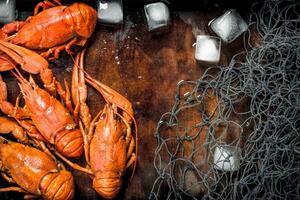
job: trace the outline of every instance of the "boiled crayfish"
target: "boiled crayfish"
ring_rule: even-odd
[[[84,46],[87,40],[93,32],[97,21],[97,12],[91,7],[83,3],[75,3],[69,6],[62,6],[58,0],[55,0],[56,4],[49,2],[50,1],[40,2],[35,9],[35,15],[30,17],[25,22],[18,22],[18,21],[7,24],[0,30],[0,51],[4,52],[6,54],[0,54],[0,71],[7,71],[14,68],[16,59],[11,60],[11,56],[24,58],[18,62],[25,71],[35,74],[40,73],[44,85],[53,95],[55,92],[55,82],[53,78],[52,72],[48,67],[48,63],[44,60],[40,58],[33,52],[28,49],[44,52],[41,55],[46,58],[54,52],[54,58],[58,58],[59,52],[65,49],[68,53],[72,53],[70,49],[73,44]],[[50,8],[38,13],[39,7]],[[5,40],[11,44],[8,44],[1,40]],[[19,47],[21,46],[26,48]]]
[[[80,122],[80,126],[84,136],[84,145],[85,155],[88,167],[84,168],[76,164],[69,161],[59,154],[56,154],[62,159],[71,166],[78,170],[82,171],[89,174],[93,180],[93,188],[102,196],[108,199],[114,198],[118,193],[122,185],[122,178],[127,168],[134,164],[134,170],[136,165],[137,141],[137,128],[131,103],[124,97],[112,89],[97,81],[85,73],[86,80],[102,94],[107,103],[103,110],[99,113],[87,127]],[[79,69],[79,73],[83,74],[83,60],[85,51],[83,50],[77,57],[78,64],[74,65],[73,73]],[[131,126],[132,120],[135,124],[136,137],[136,141],[132,135]],[[122,114],[118,113],[118,109],[122,110]],[[85,134],[87,130],[89,134]]]
[[[25,108],[20,108],[18,105],[14,106],[9,102],[7,100],[7,88],[0,74],[0,109],[6,114],[17,119],[22,126],[28,130],[30,136],[39,140],[47,142],[54,145],[59,152],[68,157],[79,157],[83,151],[83,137],[79,129],[76,128],[76,124],[69,112],[62,104],[62,103],[52,96],[45,90],[40,88],[30,76],[30,81],[27,81],[17,70],[13,73],[19,82],[19,85],[24,96],[25,102]],[[31,119],[31,122],[26,121],[21,119]]]
[[[41,2],[36,6],[34,16],[29,17],[25,22],[13,22],[5,25],[1,30],[0,35],[6,39],[5,40],[32,50],[41,50],[46,52],[42,53],[42,56],[47,57],[54,52],[54,58],[58,58],[59,52],[65,49],[67,52],[71,54],[70,47],[75,44],[80,46],[84,46],[87,40],[92,34],[96,25],[97,19],[97,12],[91,7],[83,3],[74,3],[69,6],[62,6],[58,0],[56,0],[54,4],[48,1]],[[46,9],[38,14],[39,7]],[[2,35],[10,36],[5,38],[5,37]]]
[[[2,188],[1,187],[0,192],[7,192],[12,191],[26,193],[25,198],[32,198],[41,197],[45,199],[62,200],[69,200],[73,198],[74,192],[74,183],[72,175],[70,172],[59,166],[53,158],[47,154],[35,148],[18,143],[9,141],[1,137],[0,138],[0,167],[2,176],[10,183],[19,185],[14,187]]]

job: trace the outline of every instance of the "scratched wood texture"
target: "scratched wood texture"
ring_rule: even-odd
[[[157,175],[153,167],[154,152],[156,147],[156,141],[154,135],[156,125],[161,115],[171,109],[174,102],[175,89],[179,80],[195,80],[199,78],[205,69],[206,65],[196,63],[194,56],[194,49],[192,46],[195,41],[195,34],[210,34],[207,25],[209,21],[220,14],[222,10],[210,11],[173,13],[172,20],[172,25],[169,31],[160,35],[155,35],[148,33],[147,28],[144,23],[142,13],[136,13],[131,15],[126,21],[123,27],[117,28],[109,28],[98,25],[89,43],[85,60],[86,71],[93,77],[97,79],[121,93],[132,102],[139,130],[139,144],[138,165],[133,180],[129,183],[130,172],[125,175],[124,184],[122,190],[116,199],[146,199],[148,196],[154,181]],[[91,188],[91,182],[89,178],[83,174],[73,171],[76,182],[76,194],[75,199],[102,199]],[[51,64],[56,77],[61,81],[65,78],[70,81],[71,69],[71,59],[67,59],[68,55],[63,54],[64,60],[57,61]],[[104,105],[104,101],[96,91],[89,87],[88,97],[88,101],[93,117]],[[238,41],[233,44],[228,46],[222,45],[221,60],[219,64],[226,66],[232,55],[241,49],[242,45],[241,41]],[[13,101],[19,92],[16,82],[8,73],[4,73],[4,79],[8,83],[10,100]],[[12,194],[0,194],[1,199],[15,199],[20,197],[20,195]],[[186,116],[186,121],[192,121],[197,115]],[[203,166],[204,170],[208,166]],[[84,163],[82,160],[78,163]]]

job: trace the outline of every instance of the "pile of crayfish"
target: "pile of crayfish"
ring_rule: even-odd
[[[0,136],[0,167],[2,176],[12,187],[0,188],[0,192],[7,192],[12,191],[25,193],[24,198],[64,199],[72,199],[75,193],[74,188],[74,180],[72,174],[65,168],[64,163],[76,170],[86,173],[91,177],[94,190],[106,199],[113,199],[118,193],[122,185],[122,178],[127,168],[131,167],[135,170],[137,158],[137,125],[134,117],[134,113],[131,102],[116,91],[91,77],[84,69],[84,62],[86,45],[95,28],[97,20],[97,12],[91,7],[83,3],[74,3],[68,6],[63,6],[58,0],[39,2],[34,10],[34,15],[23,21],[17,21],[4,25],[0,30],[0,109],[2,114],[0,118],[0,134],[10,134],[14,136],[15,141]],[[64,86],[57,80],[49,67],[48,60],[59,59],[59,53],[64,50],[69,54],[74,54],[71,50],[73,45],[81,46],[81,50],[77,54],[74,61],[71,88],[65,79]],[[92,119],[86,102],[88,93],[86,83],[97,90],[104,99],[106,103],[103,109]],[[8,99],[7,86],[1,75],[5,71],[9,71],[18,83],[21,93],[16,100],[15,104]],[[69,159],[85,157],[86,166],[83,167]],[[39,74],[43,83],[43,87],[37,84],[31,74]],[[30,73],[29,78],[25,78],[23,73]]]

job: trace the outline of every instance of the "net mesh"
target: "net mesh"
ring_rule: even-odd
[[[266,1],[254,5],[250,19],[251,23],[256,23],[257,30],[262,39],[261,44],[234,56],[228,66],[210,67],[197,81],[180,81],[177,86],[175,94],[175,102],[171,111],[162,115],[155,132],[157,146],[155,151],[154,166],[157,176],[148,199],[294,199],[300,199],[300,54],[300,8],[296,1]]]

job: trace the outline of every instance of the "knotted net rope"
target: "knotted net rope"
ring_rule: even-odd
[[[250,19],[250,23],[256,23],[257,30],[262,38],[262,42],[259,46],[235,55],[228,66],[210,67],[197,81],[180,81],[177,86],[175,94],[175,102],[171,111],[163,114],[158,123],[155,133],[157,144],[154,161],[154,166],[157,176],[148,199],[300,199],[300,193],[300,30],[300,2],[292,1],[266,1],[254,5]],[[186,122],[183,116],[187,117],[193,122]]]

